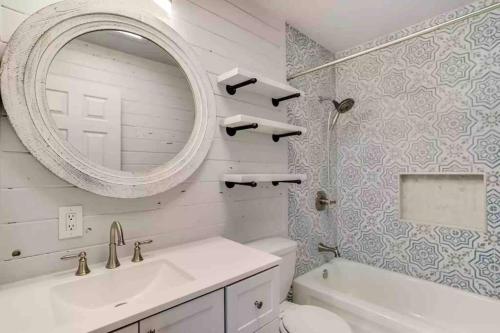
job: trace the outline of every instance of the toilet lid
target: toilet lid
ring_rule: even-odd
[[[285,329],[290,333],[323,333],[327,332],[338,333],[352,333],[352,332],[348,324],[338,315],[325,309],[314,306],[304,305],[285,311],[282,316],[282,323]]]

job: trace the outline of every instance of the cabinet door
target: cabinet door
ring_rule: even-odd
[[[281,319],[277,318],[270,323],[266,325],[254,333],[279,333],[279,326],[280,320]]]
[[[144,320],[140,321],[140,333],[210,333],[224,333],[224,291],[220,290],[201,297],[155,315]]]
[[[226,288],[226,333],[252,333],[279,317],[279,268],[276,267],[239,282],[227,287]]]
[[[138,323],[137,323],[130,325],[126,327],[122,328],[112,332],[113,333],[138,333],[139,331],[139,327]]]

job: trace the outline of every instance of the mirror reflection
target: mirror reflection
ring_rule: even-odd
[[[195,116],[195,104],[188,79],[176,60],[166,51],[151,41],[138,35],[126,31],[105,30],[92,32],[82,35],[65,45],[58,53],[51,64],[47,78],[46,91],[47,100],[51,115],[61,137],[90,160],[110,169],[128,171],[147,171],[168,162],[184,147],[192,132]]]

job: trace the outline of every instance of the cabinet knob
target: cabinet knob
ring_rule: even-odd
[[[257,309],[261,309],[263,305],[263,302],[261,301],[255,301],[254,304]]]

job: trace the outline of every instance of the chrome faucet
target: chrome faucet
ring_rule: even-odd
[[[324,245],[326,244],[320,243],[319,243],[318,248],[318,252],[329,252],[333,253],[334,257],[340,257],[340,252],[337,246],[332,247]]]
[[[113,269],[119,267],[120,265],[117,255],[116,247],[119,246],[125,245],[122,227],[118,221],[113,221],[110,228],[109,254],[107,263],[105,267],[109,269]]]

